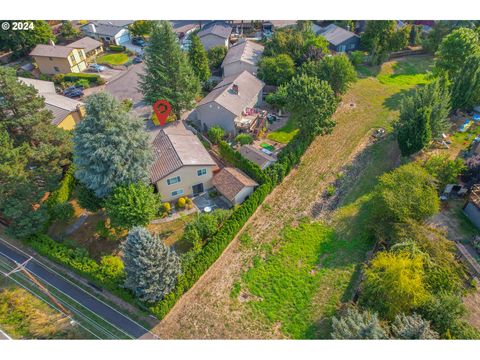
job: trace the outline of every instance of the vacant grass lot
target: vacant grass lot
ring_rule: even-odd
[[[401,98],[414,88],[413,78],[423,84],[424,76],[412,78],[407,82],[397,75],[415,75],[413,68],[424,73],[431,63],[431,57],[417,56],[388,62],[381,67],[362,69],[362,73],[369,72],[373,76],[362,76],[343,97],[342,102],[334,117],[337,124],[332,134],[317,138],[305,153],[299,166],[271,193],[219,259],[178,303],[154,330],[163,338],[329,338],[331,319],[340,303],[350,300],[362,265],[372,244],[365,224],[369,214],[369,193],[375,184],[377,176],[390,169],[398,163],[398,146],[389,138],[371,145],[371,130],[380,127],[392,130],[392,124],[398,117],[398,108]],[[355,174],[354,181],[340,199],[340,207],[319,221],[314,218],[315,208],[325,202],[324,192],[337,178],[340,172],[348,172],[361,153],[364,157],[359,173]]]
[[[110,54],[106,54],[101,56],[97,58],[97,63],[100,64],[116,65],[120,65],[124,64],[129,61],[129,58],[127,54],[123,53],[112,53]]]

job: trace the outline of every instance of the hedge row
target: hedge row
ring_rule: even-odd
[[[124,275],[111,277],[111,272],[108,266],[108,262],[97,263],[94,259],[90,258],[87,250],[83,248],[71,247],[55,241],[45,234],[38,234],[30,237],[26,241],[29,246],[40,254],[56,262],[66,266],[78,273],[97,285],[106,289],[116,294],[127,301],[134,302],[135,300],[131,293],[123,288],[124,279]]]
[[[112,45],[114,44],[110,45],[109,46],[109,50],[113,52],[122,52],[126,50],[125,46],[117,45]]]
[[[243,157],[240,153],[235,150],[225,141],[221,140],[218,145],[221,156],[230,163],[243,171],[252,178],[260,184],[265,184],[268,180],[268,178],[258,165],[254,163]]]
[[[92,83],[101,84],[103,83],[103,79],[98,74],[82,73],[69,73],[64,75],[63,76],[63,81],[71,82],[75,82],[79,80],[83,79],[87,80],[90,84]]]
[[[231,216],[222,226],[217,233],[213,236],[196,256],[193,260],[187,263],[178,279],[175,289],[160,301],[150,307],[150,311],[156,316],[161,319],[168,313],[182,295],[190,289],[198,280],[201,276],[219,257],[257,208],[264,200],[271,190],[271,185],[267,183],[259,186],[253,194],[239,207],[233,212]]]

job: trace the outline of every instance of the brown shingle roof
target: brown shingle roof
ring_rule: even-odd
[[[152,182],[157,182],[173,172],[184,166],[194,166],[198,165],[215,166],[216,164],[197,136],[185,128],[183,124],[178,122],[166,127],[160,131],[153,141],[152,145],[154,152],[154,162],[150,169],[150,177]]]
[[[247,71],[243,71],[242,73],[228,77],[227,77],[221,82],[205,97],[199,102],[198,107],[212,102],[216,102],[223,107],[237,116],[241,115],[245,109],[259,93],[261,91],[265,84]],[[232,89],[233,84],[238,85],[239,91],[237,95]]]
[[[67,46],[53,45],[49,45],[39,44],[33,49],[29,55],[32,56],[54,57],[57,58],[67,58],[70,54],[74,48]]]
[[[213,177],[213,181],[212,182],[216,189],[226,198],[230,201],[233,202],[236,196],[240,191],[246,187],[253,187],[259,185],[240,170],[235,168],[229,167],[225,167]]]
[[[102,46],[101,42],[87,36],[69,44],[68,43],[68,47],[79,48],[83,48],[86,53],[87,53]]]

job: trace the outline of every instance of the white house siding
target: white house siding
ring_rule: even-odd
[[[193,196],[193,186],[202,183],[205,191],[208,189],[212,188],[212,181],[213,173],[212,171],[215,166],[210,165],[206,166],[198,165],[200,166],[185,166],[168,175],[156,183],[157,189],[161,196],[162,201],[172,201],[184,196]],[[177,176],[180,176],[181,181],[177,183],[169,185],[167,183],[167,179],[173,178]],[[183,194],[175,196],[171,195],[172,191],[183,189]],[[206,174],[201,176],[196,175],[198,169],[206,169]]]
[[[118,45],[122,45],[130,40],[130,35],[128,30],[127,29],[123,29],[118,33],[116,34],[115,39],[115,44]]]
[[[214,102],[211,102],[200,106],[196,108],[196,115],[201,124],[202,128],[209,128],[215,125],[221,126],[225,131],[230,133],[235,134],[236,130],[234,121],[236,117],[235,115],[218,104]]]
[[[253,187],[249,186],[251,187],[246,187],[241,190],[235,197],[233,205],[235,205],[243,203],[247,197],[253,193],[254,189],[254,187]]]
[[[242,73],[245,70],[252,74],[256,76],[258,71],[258,67],[255,65],[242,61],[238,61],[228,64],[223,67],[223,71],[224,77],[226,77]]]
[[[207,51],[211,48],[217,46],[223,46],[228,47],[228,39],[223,38],[213,34],[208,34],[200,38],[201,41],[206,51]]]

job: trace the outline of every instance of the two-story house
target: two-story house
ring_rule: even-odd
[[[55,74],[76,73],[81,72],[87,68],[86,55],[83,48],[79,48],[67,46],[63,46],[55,45],[53,42],[49,45],[39,44],[32,50],[30,54],[34,59],[41,73],[51,75]]]
[[[152,145],[154,152],[154,161],[150,169],[150,177],[151,181],[161,195],[162,201],[172,201],[182,196],[195,196],[213,187],[212,180],[214,170],[218,168],[216,163],[195,134],[185,128],[182,122],[178,121],[169,124],[159,132],[153,140]]]
[[[240,74],[245,70],[254,75],[257,75],[258,67],[258,63],[262,55],[264,50],[263,46],[255,42],[241,39],[234,45],[230,47],[221,65],[224,77]]]
[[[229,39],[232,31],[232,27],[228,24],[224,22],[216,21],[207,24],[198,32],[198,36],[204,47],[207,51],[211,48],[217,46],[224,46],[228,48],[229,44]]]

